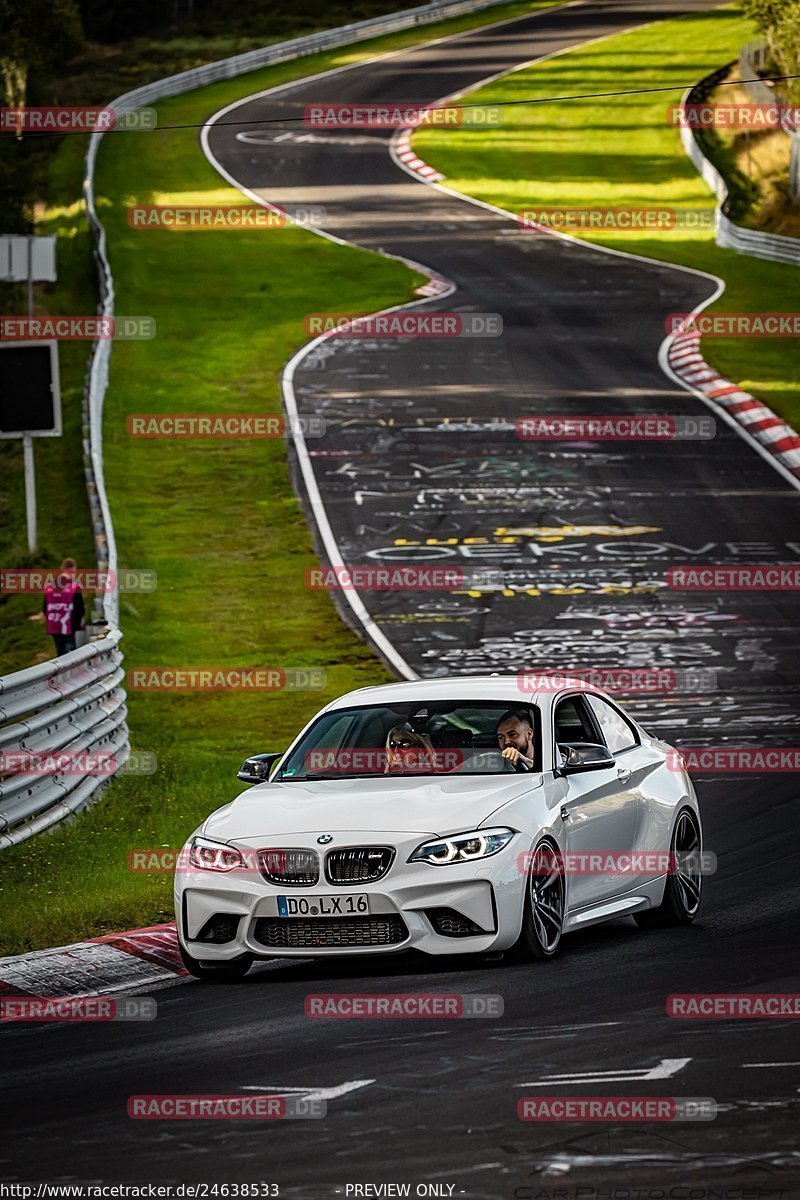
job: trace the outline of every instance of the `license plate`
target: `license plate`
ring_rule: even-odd
[[[300,896],[277,896],[278,913],[279,917],[342,917],[366,915],[370,912],[368,894],[363,894]]]

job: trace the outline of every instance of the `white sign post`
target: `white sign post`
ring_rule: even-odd
[[[28,549],[31,554],[36,551],[38,542],[37,533],[36,496],[35,477],[35,465],[33,447],[33,440],[30,434],[26,433],[23,437],[25,490],[26,498],[26,512]]]

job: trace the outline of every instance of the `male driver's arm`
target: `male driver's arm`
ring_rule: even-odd
[[[507,747],[501,752],[502,756],[516,767],[528,770],[533,769],[533,759],[522,754],[519,750],[514,747]]]

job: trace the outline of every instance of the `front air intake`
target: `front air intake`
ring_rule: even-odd
[[[424,911],[426,915],[436,933],[442,936],[457,938],[472,936],[485,935],[493,931],[483,929],[470,919],[452,908],[437,908]]]
[[[394,849],[387,847],[360,846],[341,848],[329,851],[325,860],[325,871],[328,882],[332,884],[356,884],[373,882],[381,878],[388,872],[395,855]]]
[[[208,943],[223,944],[233,941],[236,936],[241,917],[237,914],[218,913],[209,918],[198,933],[195,940]]]
[[[407,927],[399,916],[386,914],[362,918],[318,919],[305,919],[259,918],[255,924],[254,938],[262,945],[273,948],[321,949],[328,948],[364,948],[396,945],[405,941],[409,936]]]
[[[259,869],[264,878],[274,884],[291,887],[312,886],[319,882],[319,857],[315,851],[303,849],[263,849],[258,852],[257,858]]]

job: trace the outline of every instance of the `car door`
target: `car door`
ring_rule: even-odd
[[[654,776],[664,765],[664,755],[659,749],[641,741],[634,723],[629,720],[621,709],[607,698],[587,692],[585,698],[607,747],[615,757],[620,781],[637,796],[639,813],[635,844],[637,868],[628,874],[627,885],[631,889],[664,873],[664,867],[658,865],[663,859],[668,843],[667,819],[654,820],[653,796],[659,792]]]
[[[567,855],[567,901],[570,909],[594,905],[613,898],[631,886],[630,878],[619,873],[612,864],[607,871],[607,858],[634,850],[639,818],[639,798],[637,792],[629,790],[630,768],[622,761],[616,759],[612,766],[560,775],[554,782],[560,787],[559,807],[563,822]],[[552,728],[554,764],[561,762],[556,746],[560,742],[586,742],[606,746],[605,738],[591,708],[583,694],[575,693],[558,699],[553,707]]]

